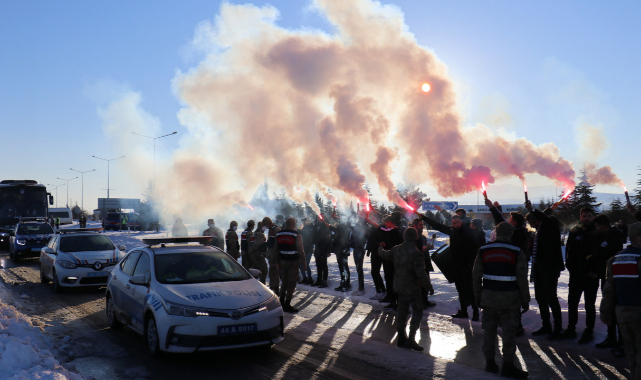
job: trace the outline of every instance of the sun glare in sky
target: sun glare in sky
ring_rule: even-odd
[[[425,83],[424,83],[421,88],[422,88],[422,91],[427,92],[429,92],[431,88],[429,84]]]

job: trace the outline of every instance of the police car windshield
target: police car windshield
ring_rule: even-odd
[[[34,234],[53,234],[52,228],[47,224],[24,224],[19,226],[17,232],[19,235]]]
[[[64,252],[95,251],[115,250],[115,247],[109,238],[103,235],[96,234],[94,235],[72,235],[62,236],[61,239],[60,250]]]
[[[250,279],[251,277],[238,263],[223,252],[213,251],[206,252],[193,252],[156,255],[155,264],[156,277],[160,283],[167,284],[189,284],[215,282],[238,281]]]

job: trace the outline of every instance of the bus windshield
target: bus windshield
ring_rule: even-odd
[[[45,187],[19,186],[2,186],[0,189],[0,221],[7,223],[20,216],[27,217],[47,217],[47,196]]]

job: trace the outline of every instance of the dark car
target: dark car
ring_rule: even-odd
[[[121,230],[121,223],[122,217],[120,212],[108,212],[107,217],[103,219],[103,228],[106,230]]]
[[[39,257],[41,249],[46,246],[54,232],[51,226],[47,223],[43,221],[30,221],[26,222],[19,222],[16,226],[13,234],[10,238],[10,257],[15,263],[23,258],[35,257]]]

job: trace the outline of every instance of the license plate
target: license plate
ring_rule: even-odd
[[[92,272],[88,273],[87,277],[102,277],[107,276],[109,272],[105,271],[101,271],[97,272]]]
[[[218,336],[222,336],[239,335],[255,333],[257,330],[257,323],[252,323],[248,324],[242,324],[234,325],[218,326]]]

